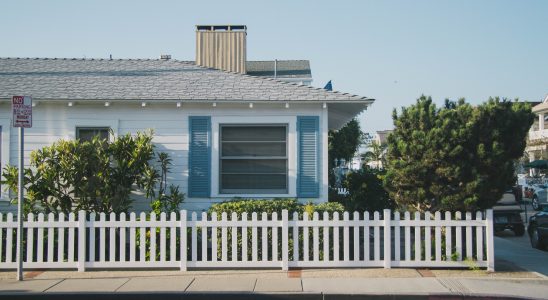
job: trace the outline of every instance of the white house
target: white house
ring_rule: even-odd
[[[229,43],[228,51],[222,47],[197,47],[197,64],[169,59],[110,59],[0,58],[0,162],[2,169],[8,164],[17,165],[18,152],[17,143],[18,131],[11,127],[11,96],[16,95],[33,96],[33,127],[26,130],[25,159],[27,163],[31,151],[48,145],[60,139],[73,139],[96,133],[108,135],[110,129],[115,136],[153,128],[157,150],[169,153],[174,163],[168,182],[179,186],[186,195],[184,208],[197,211],[205,209],[212,203],[236,197],[270,198],[277,197],[295,197],[303,201],[327,202],[328,192],[327,134],[329,129],[337,129],[369,106],[374,99],[316,88],[299,83],[289,83],[276,79],[245,75],[245,51],[236,51],[235,43]],[[229,28],[220,32],[214,27],[197,30],[197,36],[206,33],[218,39],[242,39],[245,50],[245,31]],[[217,53],[216,62],[228,60],[233,64],[244,65],[244,71],[226,67],[227,71],[216,69],[214,63],[199,61],[208,51]],[[8,205],[8,196],[2,187],[0,210],[14,210],[14,205]],[[132,210],[149,210],[148,201],[136,201]]]

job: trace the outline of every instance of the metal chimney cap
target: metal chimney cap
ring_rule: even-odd
[[[196,25],[196,30],[199,31],[246,31],[247,27],[246,25]]]

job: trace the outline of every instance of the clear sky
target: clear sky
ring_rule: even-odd
[[[430,95],[440,104],[445,98],[456,99],[463,97],[473,103],[481,103],[491,95],[539,102],[548,92],[548,1],[505,0],[433,1],[333,1],[216,1],[212,0],[202,1],[92,1],[86,0],[54,1],[0,0],[0,57],[69,57],[106,58],[111,54],[116,58],[157,58],[161,54],[171,54],[174,59],[193,60],[195,55],[195,24],[243,24],[248,26],[248,60],[306,59],[311,61],[314,86],[323,87],[328,80],[333,80],[333,89],[378,99],[360,118],[365,132],[392,128],[391,113],[393,109],[413,103],[421,94]]]

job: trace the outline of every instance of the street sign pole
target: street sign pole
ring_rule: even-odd
[[[19,127],[19,154],[18,187],[18,210],[17,219],[18,223],[17,236],[17,248],[16,252],[17,270],[17,280],[21,282],[24,278],[23,269],[23,241],[24,219],[23,203],[24,201],[24,128],[32,128],[32,98],[29,96],[12,96],[12,118],[13,120],[12,127]]]
[[[23,229],[23,219],[24,183],[23,185],[24,179],[24,128],[19,126],[19,159],[18,182],[18,217],[17,246],[17,260],[18,264],[17,271],[17,280],[21,282],[24,278],[23,271],[23,247],[22,243]]]

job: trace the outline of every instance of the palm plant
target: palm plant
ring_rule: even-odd
[[[384,162],[384,154],[387,147],[386,144],[382,144],[377,142],[378,141],[372,141],[368,146],[369,150],[361,155],[362,160],[363,164],[364,165],[370,162],[376,162],[376,168],[378,169],[383,168]]]

